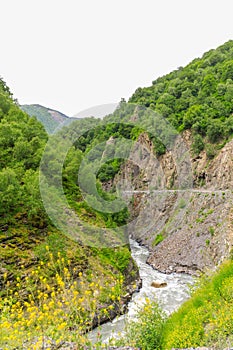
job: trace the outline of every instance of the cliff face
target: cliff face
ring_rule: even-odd
[[[114,181],[117,186],[126,191],[125,196],[130,198],[132,220],[129,226],[129,234],[136,240],[149,247],[150,251],[148,262],[155,268],[164,272],[185,272],[196,274],[209,268],[213,268],[229,255],[233,244],[233,212],[232,203],[233,195],[232,190],[233,186],[233,141],[226,144],[211,162],[204,151],[196,158],[191,156],[190,148],[191,142],[189,132],[185,132],[174,146],[177,155],[179,151],[180,144],[184,143],[189,152],[190,165],[185,161],[179,164],[174,157],[173,150],[157,158],[154,154],[152,143],[146,134],[141,134],[131,154],[130,158],[121,169],[121,173],[116,176]],[[181,186],[181,182],[186,184],[185,189]]]

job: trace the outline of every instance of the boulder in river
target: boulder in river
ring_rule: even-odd
[[[151,286],[155,288],[160,288],[165,287],[168,285],[166,284],[168,283],[164,282],[153,281],[151,284]]]

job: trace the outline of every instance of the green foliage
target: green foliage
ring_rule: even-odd
[[[207,143],[205,146],[206,156],[207,154],[208,159],[213,159],[215,156],[217,152],[215,145]]]
[[[49,247],[49,251],[52,252],[53,256],[57,258],[58,258],[58,252],[63,258],[66,257],[66,253],[67,247],[65,237],[58,232],[54,231],[49,234],[46,238],[45,242],[42,243],[36,246],[34,250],[36,256],[41,260],[46,261],[48,253],[46,247]]]
[[[208,125],[207,130],[207,135],[208,139],[211,143],[215,143],[221,139],[221,137],[223,137],[224,132],[222,124],[220,120],[214,120]]]
[[[126,333],[123,340],[117,341],[117,345],[124,345],[150,350],[157,350],[162,349],[162,335],[165,319],[164,315],[157,303],[152,303],[147,299],[145,305],[138,312],[136,321],[133,321],[126,325]]]
[[[66,124],[72,121],[71,119],[68,119],[68,117],[62,113],[42,106],[37,104],[33,105],[23,105],[19,107],[25,112],[32,117],[34,117],[43,124],[48,134],[52,134],[56,129],[56,128],[62,124]]]
[[[129,249],[126,247],[121,247],[119,248],[111,249],[113,248],[94,249],[93,247],[93,250],[98,257],[99,257],[101,262],[105,265],[110,265],[112,266],[122,273],[124,273],[125,272],[130,260],[131,255]]]
[[[0,172],[0,203],[1,201],[0,214],[3,215],[9,213],[9,212],[14,213],[17,211],[19,205],[20,191],[20,185],[16,175],[15,171],[9,168],[6,168],[1,171]]]
[[[187,203],[185,199],[183,198],[181,198],[178,204],[179,209],[184,209],[187,205]]]
[[[0,211],[4,218],[4,223],[14,221],[14,215],[25,218],[26,212],[27,222],[36,225],[37,217],[41,223],[47,221],[39,194],[38,168],[40,160],[47,137],[42,125],[33,118],[29,118],[26,114],[21,111],[13,99],[11,94],[3,81],[0,79],[0,110],[1,112],[0,127],[0,199],[2,204]]]
[[[163,335],[163,349],[180,348],[185,348],[201,346],[205,346],[213,348],[222,349],[232,342],[233,326],[233,307],[232,303],[233,279],[233,263],[230,261],[223,264],[219,270],[212,277],[203,277],[200,283],[200,287],[194,292],[190,300],[183,304],[177,312],[173,313],[166,323]]]
[[[156,235],[156,236],[152,244],[152,246],[156,246],[157,245],[164,240],[164,238],[163,234],[159,233],[161,234]]]
[[[214,228],[215,227],[209,227],[209,231],[212,237],[213,236],[214,236],[215,231]]]
[[[78,266],[74,266],[72,261],[65,259],[62,253],[59,250],[55,256],[48,245],[45,252],[46,262],[42,259],[37,266],[34,265],[31,271],[27,271],[27,276],[23,279],[17,276],[9,281],[7,272],[4,273],[1,283],[8,291],[7,295],[0,299],[0,346],[6,349],[21,349],[25,348],[29,349],[60,348],[64,345],[64,341],[74,344],[76,348],[81,349],[92,345],[86,334],[92,327],[93,323],[100,319],[107,320],[111,317],[112,313],[119,310],[121,306],[121,296],[123,288],[123,276],[119,275],[115,276],[112,272],[106,275],[104,279],[97,274],[97,269],[95,267],[95,274],[89,271],[86,273],[80,272]],[[94,347],[102,350],[101,343]],[[106,266],[105,271],[109,268]]]
[[[154,81],[151,87],[137,89],[128,102],[136,103],[154,109],[160,113],[178,130],[190,129],[197,133],[203,137],[207,134],[208,140],[212,143],[219,143],[222,139],[226,139],[233,134],[232,128],[233,96],[233,41],[231,40],[215,50],[211,50],[203,55],[201,59],[196,59],[182,69],[182,67]],[[195,139],[194,152],[196,153],[203,149],[200,139]]]
[[[194,135],[191,149],[194,155],[197,155],[204,149],[205,145],[202,137],[198,134],[197,134],[195,135]]]
[[[163,145],[162,141],[157,138],[152,138],[152,139],[154,146],[155,154],[156,152],[157,156],[160,156],[166,153],[166,148],[164,144]]]
[[[114,177],[119,171],[122,164],[124,160],[122,159],[116,159],[115,157],[115,159],[108,161],[103,165],[102,165],[97,174],[97,177],[101,182],[105,182],[109,180],[114,178]]]

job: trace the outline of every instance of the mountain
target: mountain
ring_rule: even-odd
[[[28,115],[36,117],[38,121],[40,121],[44,126],[46,130],[49,134],[52,134],[56,129],[58,127],[62,125],[65,125],[70,122],[70,120],[68,116],[58,111],[42,106],[38,104],[33,104],[29,105],[21,105],[20,108],[28,114]]]
[[[19,109],[5,83],[0,79],[0,200],[1,258],[0,263],[1,305],[0,332],[1,346],[9,348],[22,347],[29,341],[28,348],[42,337],[44,341],[52,338],[58,348],[63,340],[74,341],[81,349],[88,343],[83,334],[94,325],[113,317],[135,287],[138,277],[137,270],[132,261],[128,244],[112,247],[128,235],[149,248],[148,262],[156,269],[168,273],[178,272],[204,276],[200,283],[202,288],[179,313],[163,321],[162,327],[154,327],[157,315],[148,302],[143,310],[143,322],[136,332],[130,327],[132,337],[125,336],[126,344],[145,349],[157,349],[185,348],[204,346],[222,349],[232,343],[233,325],[232,314],[233,264],[232,260],[233,238],[232,190],[233,182],[233,41],[229,41],[215,50],[211,50],[189,64],[153,81],[150,87],[137,89],[127,104],[123,99],[113,113],[101,119],[83,118],[61,128],[49,138],[41,124]],[[127,204],[116,198],[121,193]],[[55,129],[51,124],[50,132]]]

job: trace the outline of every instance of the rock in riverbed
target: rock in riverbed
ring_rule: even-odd
[[[165,282],[159,282],[153,281],[151,284],[152,287],[157,288],[162,288],[167,286],[167,283]]]

